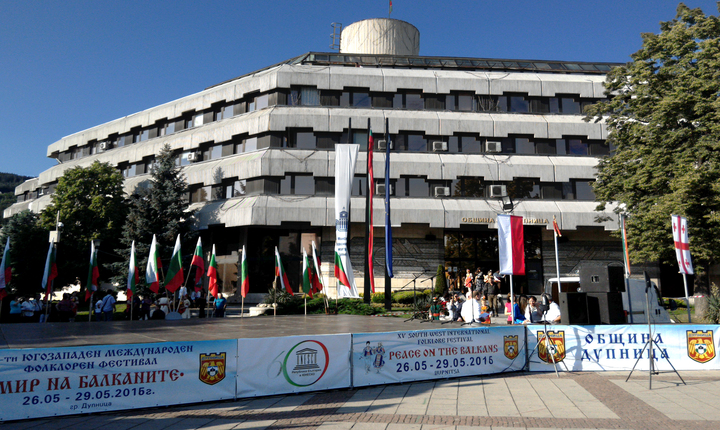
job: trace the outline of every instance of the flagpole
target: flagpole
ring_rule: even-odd
[[[684,288],[686,301],[688,317],[688,323],[691,323],[691,314],[690,307],[688,290],[687,281],[687,276],[684,272],[683,274]]]
[[[371,215],[370,210],[372,203],[370,196],[372,191],[371,189],[372,185],[370,176],[371,162],[370,158],[371,154],[370,142],[371,124],[370,118],[367,119],[367,130],[368,134],[366,152],[367,163],[366,170],[366,180],[367,188],[366,193],[365,216],[365,252],[364,261],[365,265],[364,276],[364,302],[368,304],[371,303],[371,286],[370,267],[371,263],[369,259],[369,253],[372,250],[369,248],[372,238],[370,237],[371,231],[370,221]]]
[[[625,225],[625,215],[620,213],[620,226],[622,239],[623,255],[623,262],[625,273],[625,288],[627,293],[629,322],[630,324],[634,324],[634,315],[632,307],[631,290],[629,286],[630,271],[629,258],[627,246],[627,239]]]
[[[243,297],[241,293],[241,318],[245,317],[244,316],[244,295]]]
[[[89,302],[89,315],[88,320],[89,324],[92,320],[93,308],[93,302],[94,292],[91,292],[91,294]]]
[[[556,274],[557,274],[558,286],[558,298],[561,291],[561,280],[559,268],[559,261],[558,240],[557,231],[554,224],[553,228],[555,252]],[[552,296],[552,290],[550,293],[551,293]]]
[[[514,298],[513,281],[513,276],[514,275],[510,274],[510,296],[511,308],[510,306],[511,312],[511,320],[512,318],[511,324],[515,324],[515,308],[514,304],[515,304]]]
[[[50,287],[46,292],[46,301],[45,299],[46,305],[45,318],[44,322],[47,323],[48,321],[49,310],[49,306],[51,302],[50,299],[54,284],[54,278],[50,283],[49,287]]]

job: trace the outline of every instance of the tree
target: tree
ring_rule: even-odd
[[[58,246],[58,276],[54,285],[61,286],[73,283],[79,278],[84,283],[87,274],[91,240],[101,239],[101,249],[114,249],[118,244],[127,211],[126,208],[122,174],[108,163],[95,162],[88,167],[77,167],[67,170],[59,180],[56,190],[52,197],[52,203],[40,215],[41,225],[47,230],[55,230],[57,213],[63,225]],[[99,260],[101,264],[113,259],[112,253],[100,253]]]
[[[661,34],[643,34],[643,47],[632,56],[632,62],[612,70],[607,76],[605,87],[609,100],[590,107],[586,120],[605,118],[609,132],[608,141],[614,149],[609,156],[599,162],[597,180],[594,187],[600,210],[604,210],[607,203],[619,203],[614,211],[629,213],[627,229],[631,260],[636,262],[651,261],[674,261],[670,214],[680,214],[688,218],[696,275],[696,291],[707,291],[707,275],[709,266],[717,261],[720,251],[720,76],[720,20],[714,16],[707,16],[699,9],[691,9],[680,3],[675,20],[661,23]]]
[[[42,291],[41,284],[44,266],[49,244],[48,239],[48,231],[40,226],[38,215],[28,210],[26,210],[11,216],[0,234],[0,243],[1,241],[0,253],[4,252],[4,246],[9,236],[11,242],[10,257],[10,264],[12,268],[12,276],[9,288],[22,296],[29,296]]]
[[[192,211],[188,209],[189,203],[187,198],[188,186],[180,168],[176,165],[177,157],[167,143],[158,155],[151,173],[151,178],[147,186],[138,186],[128,200],[129,209],[126,222],[122,230],[120,245],[116,251],[123,259],[112,266],[115,274],[113,281],[125,286],[131,245],[134,239],[136,246],[136,257],[138,266],[142,271],[146,267],[152,236],[156,234],[163,260],[168,261],[171,255],[176,236],[181,234],[185,250],[191,255],[194,250],[194,238],[190,234],[194,220]],[[141,282],[145,279],[141,276]]]
[[[445,269],[443,265],[439,265],[437,270],[434,289],[434,296],[442,297],[447,289],[447,284],[445,276]]]

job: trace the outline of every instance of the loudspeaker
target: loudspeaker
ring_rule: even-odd
[[[593,293],[608,292],[610,291],[608,276],[608,268],[606,263],[594,262],[583,262],[579,268],[580,284],[583,292]]]
[[[608,277],[609,291],[612,292],[625,292],[625,280],[624,275],[625,275],[623,266],[607,266]]]
[[[588,324],[589,320],[587,300],[587,293],[582,292],[559,293],[559,305],[561,312],[561,324]]]
[[[594,325],[603,324],[625,324],[626,322],[621,293],[617,292],[610,292],[606,293],[588,293],[587,300],[587,306],[589,318],[589,323]]]

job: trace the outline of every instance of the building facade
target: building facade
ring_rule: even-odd
[[[418,29],[403,21],[380,19],[355,23],[343,30],[343,51],[330,53],[311,52],[214,86],[204,91],[70,135],[48,146],[47,155],[60,163],[16,188],[18,202],[4,212],[6,217],[25,209],[39,211],[49,204],[52,191],[65,170],[97,161],[110,162],[124,174],[127,193],[147,183],[155,156],[166,143],[174,149],[191,189],[187,197],[197,215],[204,243],[215,243],[227,293],[233,290],[239,248],[247,246],[252,293],[265,293],[273,281],[273,249],[278,245],[294,286],[300,279],[302,246],[308,249],[313,239],[318,245],[331,295],[336,281],[330,276],[334,242],[334,145],[351,142],[361,144],[351,203],[350,251],[359,288],[362,292],[368,119],[375,139],[375,287],[383,288],[384,246],[384,192],[391,196],[395,276],[392,288],[402,288],[417,275],[427,288],[439,265],[449,268],[452,277],[468,268],[498,269],[496,215],[506,213],[524,216],[528,275],[515,280],[522,292],[539,294],[545,279],[555,275],[552,221],[555,215],[564,235],[560,253],[560,272],[571,272],[582,259],[622,264],[620,241],[609,233],[619,227],[613,213],[598,214],[591,186],[598,160],[612,151],[606,142],[607,132],[603,123],[583,121],[585,107],[604,98],[604,77],[614,64],[546,61],[526,61],[418,56]],[[384,190],[384,145],[391,144],[390,190]]]

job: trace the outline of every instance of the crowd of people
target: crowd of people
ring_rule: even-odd
[[[112,321],[116,319],[149,320],[164,320],[172,312],[177,312],[182,319],[190,318],[192,314],[191,309],[197,309],[198,318],[215,317],[224,318],[227,307],[227,300],[221,292],[216,298],[203,291],[188,293],[186,287],[181,287],[176,295],[156,294],[137,294],[129,298],[122,318],[117,317],[117,291],[110,289],[93,293],[92,306],[93,321]],[[47,304],[40,294],[29,297],[18,296],[10,298],[8,317],[3,320],[11,323],[34,322],[72,322],[76,320],[81,301],[78,292],[72,293],[63,293],[61,300]],[[83,321],[88,321],[87,317],[82,316]]]
[[[503,306],[503,298],[500,292],[502,280],[504,276],[490,270],[486,272],[478,268],[474,273],[468,268],[460,288],[456,282],[449,282],[449,292],[442,298],[434,298],[430,311],[431,319],[443,319],[449,321],[490,323],[493,318],[497,318],[503,309],[507,319],[507,324],[521,324],[540,323],[559,324],[561,320],[561,314],[559,306],[553,301],[551,296],[545,295],[547,306],[546,310],[538,306],[538,297],[519,294],[512,296],[508,294]]]

